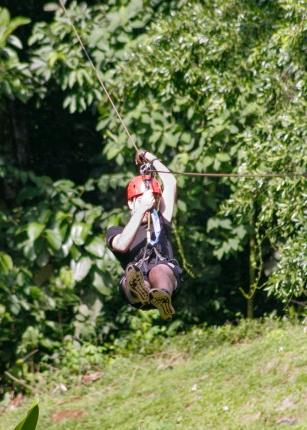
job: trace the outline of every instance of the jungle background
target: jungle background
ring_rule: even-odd
[[[160,340],[199,324],[216,325],[269,314],[284,315],[302,315],[306,301],[305,279],[306,231],[304,223],[304,195],[306,179],[302,176],[275,178],[206,178],[178,176],[178,195],[173,238],[175,254],[186,271],[182,291],[176,303],[176,317],[170,325],[162,323],[155,312],[147,314],[130,309],[118,295],[119,266],[106,247],[105,232],[108,226],[126,223],[129,215],[124,202],[124,186],[135,173],[134,149],[120,125],[80,48],[69,21],[56,2],[0,0],[0,360],[1,396],[15,380],[30,381],[36,371],[59,366],[83,348],[85,358],[97,356],[92,351],[107,352],[117,350],[150,350]],[[110,0],[106,1],[71,1],[66,3],[68,11],[116,104],[140,147],[156,154],[171,169],[178,171],[256,173],[306,173],[306,44],[306,3],[302,0],[190,0]]]

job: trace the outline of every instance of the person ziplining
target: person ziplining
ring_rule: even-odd
[[[163,320],[171,319],[175,312],[171,297],[179,292],[182,270],[174,256],[171,241],[171,225],[176,196],[176,179],[162,162],[148,151],[139,151],[136,156],[136,164],[140,166],[141,175],[134,177],[128,184],[126,188],[126,199],[131,215],[130,219],[125,227],[112,226],[107,231],[106,236],[109,247],[121,264],[125,272],[120,281],[120,290],[128,303],[134,307],[145,310],[157,308]],[[149,171],[159,170],[159,175],[163,187],[152,174],[148,174]]]
[[[130,219],[125,227],[114,226],[108,229],[107,234],[108,245],[121,264],[125,271],[120,282],[120,290],[131,305],[137,308],[145,309],[158,308],[162,319],[171,319],[175,312],[172,302],[172,298],[179,290],[182,270],[178,263],[173,257],[173,253],[170,236],[171,230],[171,224],[176,194],[176,184],[175,175],[210,177],[220,178],[224,177],[247,178],[299,177],[306,178],[306,172],[279,172],[252,173],[248,172],[236,173],[210,172],[179,172],[171,171],[157,158],[149,152],[140,151],[135,140],[117,109],[102,79],[99,71],[93,62],[65,6],[64,0],[58,0],[89,63],[95,74],[99,83],[128,138],[127,143],[136,150],[136,163],[140,166],[141,174],[130,181],[126,189],[126,196],[131,215]],[[162,184],[162,188],[154,176],[159,174]]]

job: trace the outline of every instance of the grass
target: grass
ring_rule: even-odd
[[[307,352],[306,331],[303,326],[269,321],[265,323],[243,323],[238,327],[224,327],[209,331],[197,329],[188,334],[177,336],[160,351],[149,356],[132,355],[115,357],[103,370],[102,378],[88,385],[82,384],[80,378],[72,377],[72,387],[65,393],[53,392],[55,386],[40,387],[40,416],[38,430],[99,430],[103,429],[130,430],[238,430],[243,429],[254,430],[290,428],[294,430],[307,429]],[[0,430],[11,430],[29,407],[33,399],[28,398],[22,406],[12,411],[5,410],[1,415]]]

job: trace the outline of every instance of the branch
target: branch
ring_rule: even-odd
[[[32,392],[34,392],[33,388],[29,385],[27,384],[23,381],[17,378],[7,371],[4,372],[5,375],[16,383],[26,388]]]

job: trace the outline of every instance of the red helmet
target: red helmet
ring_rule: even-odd
[[[145,175],[147,176],[137,176],[130,180],[126,188],[126,197],[127,201],[141,195],[146,191],[147,187],[145,183],[145,180],[148,184],[150,190],[151,189],[154,194],[157,195],[161,196],[162,194],[161,188],[159,182],[154,178],[149,175]]]

